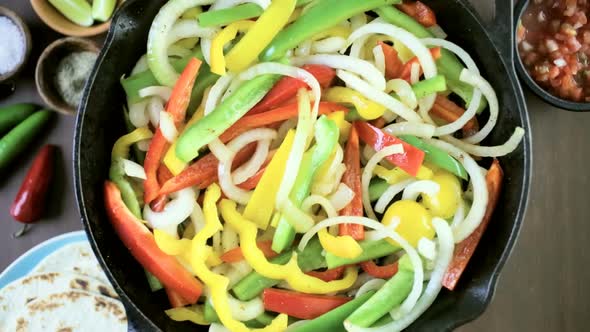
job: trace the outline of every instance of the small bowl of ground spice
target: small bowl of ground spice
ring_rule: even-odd
[[[4,7],[0,6],[0,83],[7,81],[19,73],[24,66],[31,50],[31,37],[28,27],[18,15],[12,11]]]
[[[95,43],[87,39],[72,37],[57,40],[51,44],[44,50],[39,59],[37,64],[35,76],[37,89],[43,100],[51,107],[60,112],[68,114],[75,114],[82,97],[86,82],[93,68],[98,55],[99,49]]]
[[[517,56],[515,60],[516,68],[522,80],[532,91],[545,101],[562,109],[573,111],[590,111],[590,0],[524,0],[519,2],[515,10],[517,26],[515,30]]]

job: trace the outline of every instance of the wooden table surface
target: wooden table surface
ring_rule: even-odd
[[[590,276],[589,255],[585,245],[590,231],[590,175],[587,167],[590,163],[590,114],[579,114],[561,111],[545,104],[527,91],[526,95],[533,133],[534,167],[531,194],[527,215],[512,256],[505,266],[498,284],[496,296],[486,312],[477,320],[459,329],[461,331],[587,331],[586,314],[590,313],[590,302],[586,298],[590,293]],[[58,115],[48,129],[38,139],[33,148],[9,169],[0,173],[0,271],[25,251],[42,241],[62,233],[82,228],[74,196],[72,173],[72,141],[75,119],[71,116]],[[34,154],[44,143],[57,144],[61,150],[59,164],[49,205],[50,216],[38,224],[23,238],[14,241],[9,235],[21,227],[9,216],[9,207]],[[10,97],[0,101],[0,106],[17,102],[33,102],[42,103],[36,92],[33,78],[36,59],[45,46],[60,35],[50,31],[37,17],[26,0],[5,0],[1,3],[22,15],[32,31],[34,47],[28,66],[17,83],[17,91]],[[473,0],[485,12],[490,10],[489,3],[484,0]]]

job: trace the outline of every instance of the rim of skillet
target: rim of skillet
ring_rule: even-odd
[[[497,45],[488,28],[467,0],[455,0],[462,3],[467,14],[471,15],[484,33],[487,40],[496,51],[495,55],[511,76],[510,81],[518,103],[515,110],[517,117],[521,121],[526,133],[521,143],[523,147],[523,176],[519,199],[517,212],[514,218],[509,236],[505,246],[491,273],[481,305],[470,313],[456,316],[445,316],[445,321],[440,323],[440,331],[450,331],[473,320],[481,315],[486,309],[493,297],[501,270],[511,254],[518,237],[527,210],[532,174],[532,137],[528,114],[522,89],[516,76],[514,61],[506,63]],[[89,223],[88,208],[82,191],[80,159],[81,149],[81,141],[85,116],[91,89],[98,75],[99,70],[117,34],[118,24],[120,18],[128,7],[138,0],[129,0],[124,2],[114,16],[105,42],[86,85],[82,101],[78,109],[74,135],[74,147],[72,155],[75,195],[83,226],[90,241],[91,246],[106,274],[126,306],[129,316],[135,316],[143,320],[143,324],[148,324],[150,329],[154,331],[162,331],[132,300],[112,273],[109,264],[98,247],[94,232]],[[512,57],[519,57],[516,53]],[[104,208],[101,204],[100,208]]]

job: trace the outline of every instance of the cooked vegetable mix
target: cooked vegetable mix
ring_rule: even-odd
[[[489,147],[479,145],[495,127],[500,109],[495,92],[467,53],[455,44],[433,36],[432,31],[440,31],[433,11],[421,2],[386,0],[354,1],[261,0],[244,2],[200,0],[170,0],[157,14],[149,34],[148,52],[121,82],[127,95],[129,133],[121,137],[113,147],[110,181],[105,182],[105,204],[113,226],[126,246],[147,271],[151,285],[164,287],[172,308],[166,311],[170,319],[238,331],[321,331],[361,331],[371,326],[376,331],[403,331],[433,303],[442,287],[454,289],[492,215],[501,188],[502,171],[496,159],[485,175],[486,157],[500,157],[515,151],[525,132],[518,127],[504,145]]]

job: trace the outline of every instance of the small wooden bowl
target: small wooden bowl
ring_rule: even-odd
[[[31,4],[34,10],[41,20],[51,28],[56,31],[67,36],[82,37],[87,37],[97,35],[105,32],[109,28],[111,20],[88,27],[79,26],[71,21],[63,15],[52,5],[46,0],[30,0]],[[124,0],[117,0],[117,7],[121,5]]]
[[[54,82],[58,63],[66,56],[74,52],[88,51],[93,52],[98,54],[100,49],[94,42],[86,39],[74,37],[67,37],[55,41],[46,48],[41,55],[37,63],[35,74],[35,79],[38,92],[46,104],[55,110],[59,112],[72,115],[76,113],[77,107],[73,107],[66,103],[58,92]]]
[[[24,38],[25,48],[25,52],[21,63],[16,66],[12,71],[0,75],[0,82],[6,81],[18,74],[23,68],[26,63],[30,53],[32,47],[31,36],[30,32],[27,26],[21,18],[14,12],[4,7],[0,6],[0,17],[4,16],[10,19],[19,29],[22,33]]]

